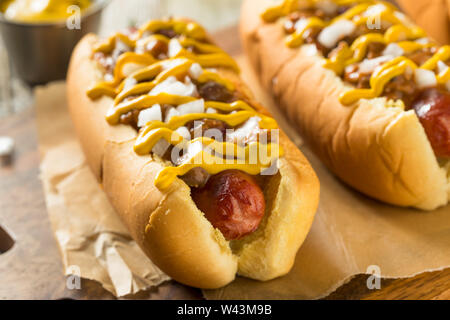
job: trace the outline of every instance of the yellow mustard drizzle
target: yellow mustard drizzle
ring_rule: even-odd
[[[234,159],[235,160],[225,160],[225,164],[219,164],[222,159],[207,152],[200,152],[190,158],[182,164],[176,167],[166,167],[157,174],[155,181],[155,185],[159,190],[164,190],[170,187],[176,177],[184,175],[194,168],[200,167],[206,170],[209,174],[213,175],[226,170],[231,170],[233,169],[243,171],[251,175],[258,175],[271,164],[267,165],[260,161],[255,164],[242,163],[242,161]],[[260,153],[261,149],[265,149],[260,147]]]
[[[319,27],[321,28],[326,27],[327,23],[320,19],[316,17],[313,17],[308,19],[306,24],[302,28],[298,30],[293,34],[288,36],[286,40],[286,44],[290,47],[292,48],[296,48],[302,45],[303,43],[303,37],[305,33],[307,30],[315,27]]]
[[[348,105],[357,101],[364,98],[368,99],[377,97],[381,95],[383,91],[385,85],[393,78],[400,75],[406,73],[408,66],[412,70],[416,69],[417,65],[411,60],[407,58],[403,57],[398,57],[382,65],[382,67],[376,70],[370,80],[371,89],[363,89],[351,90],[346,92],[341,95],[340,99],[342,104]]]
[[[262,117],[260,124],[261,129],[276,129],[277,127],[276,122],[271,118],[259,115],[253,111],[241,111],[236,113],[224,115],[225,114],[207,114],[203,113],[199,114],[190,114],[182,116],[175,116],[167,123],[154,121],[147,125],[140,133],[138,137],[137,142],[135,145],[135,151],[139,154],[146,154],[150,152],[154,145],[160,140],[158,129],[166,129],[173,133],[175,129],[179,128],[188,122],[200,119],[211,119],[223,121],[232,126],[236,126],[246,121],[251,117],[258,116]],[[173,141],[166,140],[170,143]],[[176,142],[180,143],[176,138]]]
[[[140,29],[138,34],[140,39],[144,34],[146,32],[153,32],[164,29],[170,29],[174,30],[178,34],[183,35],[194,40],[202,41],[206,39],[206,32],[203,27],[196,23],[181,19],[172,19],[168,20],[153,20],[147,23],[144,27]]]
[[[150,153],[153,148],[160,139],[164,139],[169,143],[180,148],[186,148],[196,143],[200,143],[205,146],[222,155],[226,155],[228,151],[232,150],[238,157],[242,155],[244,159],[250,157],[250,150],[259,143],[253,142],[244,147],[240,146],[237,144],[229,142],[221,142],[209,137],[202,137],[196,138],[190,141],[185,140],[185,138],[176,132],[168,128],[158,128],[150,131],[144,136],[139,136],[134,149],[138,154],[143,155]],[[271,143],[266,145],[268,149],[277,148],[276,144]]]
[[[201,43],[197,40],[188,38],[184,36],[179,41],[183,47],[174,58],[186,58],[192,61],[200,64],[203,68],[214,67],[228,67],[239,73],[239,67],[233,59],[221,49],[214,45]],[[96,99],[103,95],[114,97],[121,91],[121,88],[116,89],[117,86],[125,77],[122,71],[126,64],[133,63],[146,66],[150,64],[150,68],[156,68],[160,66],[154,66],[156,59],[149,54],[140,54],[132,52],[128,52],[121,55],[117,61],[114,71],[114,79],[111,81],[107,81],[97,84],[88,91],[88,96],[92,99]],[[99,45],[94,49],[94,52],[108,53],[114,50],[117,39],[121,41],[133,50],[136,46],[137,40],[132,40],[127,36],[119,33],[109,38],[106,42]],[[148,37],[148,41],[157,40],[169,43],[170,39],[162,35],[155,34]],[[183,48],[189,46],[194,46],[201,54],[197,55]],[[141,81],[140,76],[151,77],[153,73],[145,74],[146,70],[134,76],[139,81]],[[230,89],[230,82],[216,77],[220,83]],[[211,80],[204,73],[199,81],[206,81]],[[144,34],[145,26],[138,34]],[[211,73],[205,72],[211,77]]]
[[[385,10],[380,13],[380,20],[393,24],[384,34],[374,33],[365,34],[357,38],[350,47],[345,44],[331,59],[324,59],[323,66],[334,71],[337,75],[341,75],[347,66],[362,61],[366,55],[369,44],[378,42],[384,44],[397,43],[405,53],[413,52],[421,49],[437,47],[432,43],[424,44],[413,41],[427,36],[421,28],[411,25],[406,26],[404,21],[396,15],[397,9],[391,4],[383,1],[365,0],[333,0],[338,6],[355,5],[344,13],[327,22],[316,17],[308,18],[302,27],[287,37],[286,42],[289,47],[296,48],[303,44],[303,36],[308,29],[314,27],[324,28],[341,19],[351,20],[356,26],[364,24],[374,18],[369,15],[365,16],[362,14],[370,7],[376,4],[384,4]],[[352,89],[340,95],[340,102],[345,105],[349,105],[363,99],[370,99],[382,95],[385,85],[395,77],[418,68],[430,70],[435,70],[439,61],[445,62],[450,59],[450,46],[443,46],[433,56],[421,66],[417,66],[413,61],[405,57],[398,57],[382,65],[371,76],[369,89]],[[293,0],[286,0],[279,5],[269,8],[261,15],[262,19],[267,22],[275,22],[276,20],[300,9],[299,1]],[[444,84],[450,80],[450,67],[436,75],[438,84]],[[309,7],[315,5],[319,0],[307,0]]]
[[[176,106],[197,100],[199,98],[163,93],[152,95],[147,94],[156,86],[172,76],[182,80],[188,75],[193,64],[198,63],[202,68],[202,73],[194,80],[199,83],[211,81],[221,84],[231,92],[236,90],[234,83],[215,72],[205,69],[211,67],[229,67],[238,73],[239,69],[234,60],[218,47],[200,42],[207,35],[198,24],[176,20],[168,21],[153,21],[138,31],[139,38],[133,39],[122,34],[117,34],[95,48],[94,52],[102,52],[107,54],[114,50],[117,38],[132,49],[136,47],[138,39],[147,31],[152,32],[169,27],[182,36],[178,40],[183,48],[193,46],[199,54],[183,49],[174,57],[164,60],[158,60],[149,53],[126,52],[120,55],[116,62],[112,80],[98,83],[86,93],[93,100],[105,95],[114,99],[114,105],[107,111],[106,120],[112,125],[118,124],[122,115],[132,110],[143,110],[156,104]],[[243,124],[252,117],[259,117],[259,129],[270,130],[278,128],[276,121],[272,118],[259,113],[244,101],[239,100],[230,103],[211,101],[205,101],[205,110],[211,108],[223,113],[194,113],[172,117],[168,122],[151,121],[141,128],[134,146],[135,152],[140,155],[148,155],[161,139],[176,147],[188,148],[192,145],[200,143],[202,147],[200,152],[188,156],[177,166],[166,167],[159,172],[155,180],[155,185],[162,190],[169,188],[177,176],[182,176],[194,168],[201,167],[211,174],[215,174],[225,170],[236,169],[255,175],[270,167],[275,160],[284,154],[279,144],[252,142],[244,146],[229,142],[220,142],[208,137],[201,137],[189,141],[176,132],[177,129],[195,120],[210,119],[222,121],[232,127]],[[139,64],[141,68],[127,76],[124,72],[124,66],[130,63]],[[168,43],[170,39],[162,35],[149,35],[145,41],[159,40]]]
[[[334,71],[336,74],[341,75],[347,66],[362,61],[366,55],[369,44],[374,43],[378,43],[387,44],[399,41],[404,35],[408,38],[417,39],[422,37],[425,35],[422,29],[418,28],[409,28],[400,25],[396,25],[389,28],[384,35],[377,33],[370,33],[359,37],[353,42],[351,46],[345,45],[336,55],[329,59],[325,59],[323,66]],[[406,52],[410,52],[431,46],[429,44],[421,44],[411,41],[402,41],[397,44]]]
[[[115,104],[117,104],[124,99],[132,95],[142,94],[148,92],[161,82],[172,76],[176,77],[187,73],[193,64],[193,61],[185,59],[168,59],[172,61],[180,61],[180,63],[170,69],[163,71],[163,62],[158,62],[146,68],[137,71],[130,76],[130,78],[140,82],[140,83],[127,90],[123,90],[124,83],[119,88],[120,92],[115,99]],[[196,81],[202,83],[213,81],[222,85],[232,92],[236,88],[232,82],[222,77],[218,74],[210,71],[205,70]],[[141,82],[147,79],[151,79],[155,78],[153,81]]]

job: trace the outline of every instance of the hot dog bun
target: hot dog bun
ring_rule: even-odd
[[[432,37],[441,44],[450,44],[450,0],[435,1],[423,0],[398,0],[398,3],[403,10],[419,25],[425,29],[429,34]]]
[[[233,241],[232,248],[221,233],[213,227],[196,206],[190,195],[191,189],[178,178],[165,193],[154,186],[156,173],[166,165],[152,156],[139,156],[132,150],[137,134],[131,127],[123,125],[110,126],[105,119],[106,112],[114,101],[107,96],[94,101],[87,97],[86,91],[101,79],[102,75],[97,63],[92,60],[92,52],[99,39],[93,34],[86,36],[77,46],[73,54],[68,74],[68,97],[70,112],[88,163],[120,216],[130,231],[133,238],[156,265],[174,279],[184,284],[201,288],[219,288],[232,281],[237,273],[258,280],[267,280],[286,274],[292,267],[296,253],[310,229],[318,203],[319,193],[319,182],[310,164],[284,133],[280,133],[280,143],[286,152],[279,162],[279,173],[271,178],[264,191],[266,202],[266,215],[257,231],[241,240]],[[247,96],[248,91],[235,73],[227,70],[218,70],[234,83]],[[265,112],[262,107],[253,103],[260,111]]]
[[[439,165],[423,128],[413,110],[405,111],[398,107],[388,107],[386,98],[364,99],[350,106],[343,106],[339,100],[339,96],[346,88],[344,82],[332,71],[322,67],[322,58],[311,50],[311,46],[305,45],[297,49],[291,49],[285,45],[285,34],[282,26],[276,23],[265,23],[259,15],[274,2],[271,1],[247,0],[243,3],[241,23],[241,35],[245,50],[264,86],[273,93],[280,106],[298,127],[322,161],[340,178],[349,185],[371,197],[394,205],[415,207],[429,211],[448,203],[449,191],[446,169]]]

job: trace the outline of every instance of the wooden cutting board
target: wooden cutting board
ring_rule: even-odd
[[[0,171],[0,299],[115,299],[112,295],[105,290],[97,282],[86,280],[82,281],[80,290],[67,290],[60,257],[47,215],[42,187],[39,178],[39,159],[34,110],[31,108],[19,114],[0,120],[0,136],[5,135],[13,137],[16,143],[15,153],[11,161],[2,161]],[[409,279],[383,280],[381,284],[381,290],[368,290],[366,284],[367,276],[358,276],[332,294],[328,299],[450,299],[450,269],[439,272],[425,273]],[[201,291],[171,281],[153,289],[125,298],[134,299],[202,299]],[[236,56],[242,54],[237,28],[234,27],[217,33],[215,37],[220,45],[231,54]]]

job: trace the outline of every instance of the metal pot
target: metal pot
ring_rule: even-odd
[[[80,29],[69,29],[65,21],[50,23],[27,23],[9,20],[0,13],[0,31],[11,61],[15,69],[16,75],[30,85],[43,84],[55,80],[65,79],[68,65],[72,51],[79,40],[86,34],[90,32],[96,32],[100,24],[102,11],[110,0],[96,0],[89,8],[84,11],[80,19]]]

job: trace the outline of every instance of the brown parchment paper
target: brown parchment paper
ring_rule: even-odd
[[[298,254],[292,271],[286,276],[267,282],[260,282],[238,277],[233,283],[219,290],[204,290],[205,297],[211,299],[314,299],[326,296],[358,274],[370,273],[379,268],[381,277],[392,278],[409,277],[427,271],[435,271],[450,267],[450,206],[429,213],[411,209],[396,208],[370,199],[348,188],[335,179],[302,142],[294,127],[278,112],[268,94],[260,88],[258,81],[243,58],[239,57],[244,77],[258,99],[270,109],[280,125],[309,158],[321,181],[321,201],[312,229]],[[104,287],[117,295],[122,295],[155,285],[167,279],[139,250],[129,236],[84,163],[84,157],[75,138],[65,105],[64,84],[60,83],[39,89],[37,93],[38,128],[43,156],[42,173],[50,218],[61,249],[65,266],[76,265],[82,266],[82,276],[102,283]]]
[[[65,91],[65,84],[60,82],[35,90],[38,134],[41,154],[41,178],[43,182],[48,212],[52,227],[61,252],[66,275],[73,274],[100,282],[106,290],[118,297],[129,295],[159,284],[169,278],[150,261],[132,239],[117,215],[85,162],[84,155],[76,138],[66,106]]]

